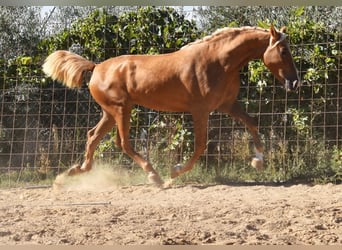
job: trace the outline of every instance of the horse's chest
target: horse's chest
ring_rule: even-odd
[[[236,99],[239,92],[240,85],[238,77],[233,77],[233,74],[232,77],[225,77],[219,78],[217,77],[215,81],[210,81],[203,83],[200,87],[202,96],[204,96],[208,105],[213,109],[217,108],[218,107],[224,103],[230,102],[233,103]]]

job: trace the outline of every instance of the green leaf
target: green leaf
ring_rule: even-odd
[[[258,26],[262,28],[267,29],[270,27],[270,24],[264,21],[258,20],[257,23]]]
[[[298,17],[303,15],[305,11],[305,7],[303,6],[300,7],[295,10],[295,16],[297,16]]]
[[[32,63],[32,57],[21,57],[21,59],[20,60],[22,65],[28,65]]]

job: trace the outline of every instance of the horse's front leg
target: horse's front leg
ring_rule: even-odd
[[[77,164],[73,166],[68,170],[67,175],[71,176],[79,174],[90,171],[92,167],[93,159],[94,152],[101,139],[108,133],[115,124],[115,120],[109,114],[104,111],[103,110],[103,115],[100,121],[99,122],[95,127],[88,131],[87,135],[87,139],[85,157],[84,162],[81,164],[83,165]]]
[[[221,106],[218,110],[218,111],[222,112],[227,113],[235,119],[245,124],[253,138],[253,141],[255,145],[255,151],[256,155],[255,156],[252,160],[251,165],[255,168],[259,170],[263,170],[263,155],[264,149],[259,137],[257,125],[256,121],[243,110],[237,102],[236,100],[233,105],[229,104],[225,104]]]
[[[194,152],[192,156],[188,162],[183,166],[179,164],[178,164],[173,168],[171,170],[171,178],[174,178],[192,169],[195,163],[198,159],[203,153],[206,147],[207,126],[208,122],[209,114],[207,113],[208,114],[201,112],[197,113],[192,113],[194,126],[195,143]]]

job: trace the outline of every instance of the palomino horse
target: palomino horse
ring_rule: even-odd
[[[171,179],[185,172],[189,171],[206,148],[207,123],[210,112],[217,110],[228,114],[245,124],[252,135],[257,155],[252,159],[252,165],[258,169],[263,167],[263,148],[258,135],[257,124],[239,105],[237,100],[240,84],[240,69],[252,59],[262,59],[265,65],[288,90],[295,90],[300,82],[284,32],[284,28],[279,32],[272,25],[269,30],[254,27],[228,28],[219,29],[211,35],[187,45],[180,50],[172,53],[160,55],[126,55],[109,59],[99,64],[91,62],[80,56],[67,51],[57,51],[48,56],[43,66],[43,71],[53,79],[61,81],[68,87],[81,87],[85,73],[93,72],[89,84],[90,93],[103,110],[102,118],[97,125],[88,132],[84,164],[74,166],[68,170],[69,176],[89,171],[92,167],[94,151],[102,138],[116,125],[117,129],[116,145],[121,148],[128,155],[148,174],[149,180],[159,185],[163,182],[150,163],[139,154],[133,150],[129,140],[130,116],[133,105],[141,105],[154,110],[191,113],[193,119],[195,139],[195,147],[193,155],[185,165],[177,164],[171,171]]]

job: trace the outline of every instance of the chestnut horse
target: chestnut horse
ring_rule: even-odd
[[[252,135],[257,155],[252,160],[252,166],[259,169],[263,167],[263,147],[260,141],[256,122],[239,105],[237,100],[240,84],[240,69],[252,59],[262,59],[267,67],[284,86],[288,91],[296,89],[299,83],[299,79],[284,31],[284,27],[278,32],[272,25],[269,30],[254,27],[228,28],[219,29],[212,34],[185,46],[181,49],[173,53],[158,55],[127,55],[111,58],[99,64],[91,62],[80,56],[67,51],[57,51],[48,56],[43,66],[43,71],[51,78],[62,82],[68,87],[81,87],[86,73],[93,72],[88,85],[92,96],[101,107],[103,111],[102,117],[98,124],[88,132],[87,137],[85,159],[82,165],[76,165],[68,170],[68,175],[73,175],[89,171],[92,167],[94,151],[102,138],[116,125],[117,129],[116,145],[128,155],[147,173],[150,180],[157,184],[163,184],[162,180],[151,164],[133,149],[129,139],[130,117],[131,111],[134,105],[141,105],[154,110],[174,112],[190,112],[193,119],[195,139],[195,147],[193,155],[185,165],[177,164],[171,171],[171,179],[192,169],[197,160],[206,148],[207,125],[210,112],[216,110],[229,114],[235,119],[245,124]]]

